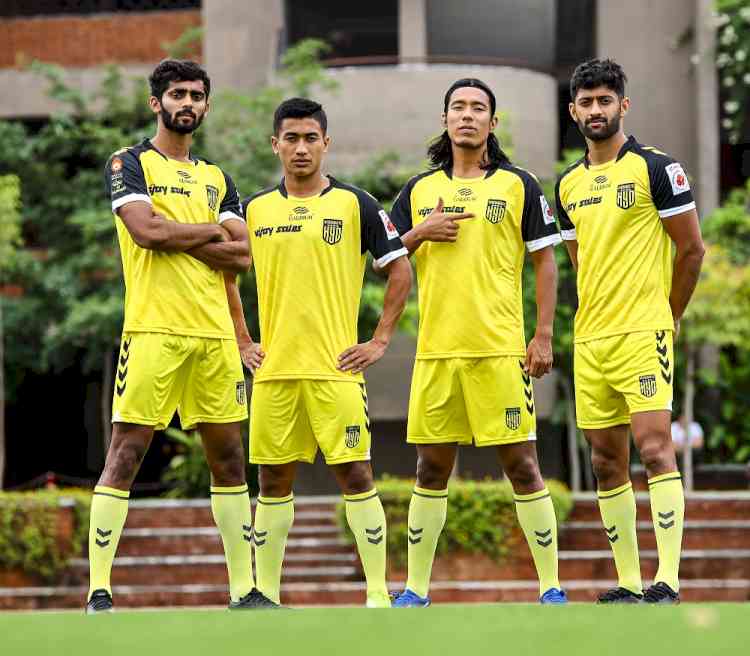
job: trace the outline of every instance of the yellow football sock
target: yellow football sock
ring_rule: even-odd
[[[112,565],[118,544],[125,522],[128,510],[129,491],[121,490],[104,486],[96,486],[93,494],[90,513],[89,546],[90,584],[87,599],[89,599],[94,591],[100,589],[106,589],[111,595],[111,585],[110,581]]]
[[[280,603],[280,588],[282,565],[289,531],[294,519],[294,512],[293,493],[285,497],[278,498],[258,496],[253,531],[253,542],[255,549],[255,561],[257,584],[258,589],[267,597],[276,603]]]
[[[628,482],[614,489],[605,491],[599,490],[598,495],[599,506],[606,534],[613,552],[618,578],[618,585],[637,594],[642,594],[642,586],[636,528],[636,502],[632,487],[632,482]]]
[[[658,570],[654,579],[655,582],[663,582],[670,586],[676,593],[679,589],[679,570],[685,506],[684,495],[680,473],[676,471],[670,473],[657,476],[648,480],[653,523],[655,528],[658,558]]]
[[[367,606],[372,607],[391,607],[386,584],[386,521],[384,511],[376,489],[371,490],[360,494],[350,495],[344,494],[347,521],[356,541],[367,583]]]
[[[408,522],[408,575],[406,587],[421,597],[428,596],[431,574],[437,543],[445,523],[447,512],[448,489],[438,490],[425,489],[415,486],[409,507]]]
[[[560,589],[558,573],[557,523],[554,509],[549,491],[546,487],[542,490],[526,495],[514,494],[515,505],[519,523],[524,533],[532,555],[539,579],[540,595],[552,588]]]
[[[253,573],[251,567],[251,507],[247,484],[239,486],[225,487],[211,486],[211,504],[214,520],[220,532],[223,543],[229,578],[230,598],[236,601],[248,594],[254,587]]]

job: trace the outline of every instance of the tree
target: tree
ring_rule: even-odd
[[[14,260],[17,247],[21,244],[19,203],[20,195],[18,178],[14,176],[0,176],[0,490],[3,489],[4,479],[6,446],[4,413],[5,409],[4,354],[3,309],[4,290],[2,285],[5,279],[5,273],[10,269],[10,263]]]

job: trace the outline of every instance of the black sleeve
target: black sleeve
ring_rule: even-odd
[[[359,189],[357,194],[359,202],[361,233],[361,246],[362,252],[369,251],[380,267],[384,266],[401,255],[408,255],[408,251],[404,247],[399,236],[399,232],[385,211],[373,197]]]
[[[565,208],[560,196],[560,186],[562,178],[559,178],[555,186],[555,203],[561,231],[561,235],[564,240],[575,240],[576,236],[575,227],[570,218]]]
[[[138,157],[128,150],[116,152],[109,160],[105,167],[105,188],[111,200],[113,213],[122,206],[130,202],[137,201],[152,202],[148,191],[142,166]]]
[[[393,205],[391,212],[391,219],[395,225],[400,235],[404,235],[413,228],[413,224],[411,212],[411,193],[417,178],[415,177],[408,181],[399,193]]]
[[[226,191],[220,205],[219,210],[218,222],[220,223],[225,220],[230,219],[238,219],[243,220],[244,214],[243,209],[240,204],[240,200],[238,192],[233,181],[229,175],[223,172],[226,186]]]
[[[660,153],[644,150],[648,164],[649,180],[652,200],[661,218],[665,218],[679,214],[695,208],[695,204],[687,176],[681,164],[670,157]]]
[[[524,185],[524,204],[521,225],[522,237],[527,246],[528,252],[533,252],[547,246],[554,245],[561,241],[554,215],[536,179],[524,170],[521,175]]]

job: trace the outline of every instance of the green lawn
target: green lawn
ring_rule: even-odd
[[[222,610],[119,611],[107,616],[86,617],[79,612],[8,613],[0,615],[0,655],[5,656],[92,656],[172,656],[277,656],[282,655],[413,656],[449,654],[457,656],[501,655],[514,656],[598,655],[716,656],[750,653],[750,604],[686,604],[679,607],[628,607],[606,608],[578,603],[563,608],[504,604],[500,605],[443,605],[424,610],[369,610],[357,608],[339,608],[233,613]]]

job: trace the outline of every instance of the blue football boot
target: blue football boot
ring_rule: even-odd
[[[541,604],[567,604],[568,600],[566,594],[563,590],[556,588],[550,588],[541,596],[539,600]]]
[[[401,593],[395,596],[392,602],[392,607],[397,608],[426,607],[430,606],[431,602],[430,597],[421,597],[407,588]]]

